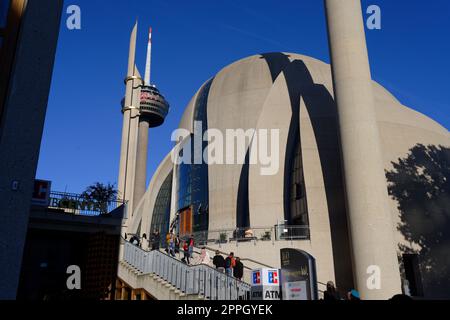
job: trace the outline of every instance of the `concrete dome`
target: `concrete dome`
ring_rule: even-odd
[[[330,65],[318,59],[295,53],[269,53],[260,55],[254,55],[237,61],[223,68],[213,79],[211,94],[216,98],[231,95],[243,97],[249,96],[252,91],[261,94],[259,100],[264,101],[280,72],[292,68],[288,62],[302,61],[315,84],[323,84],[334,97]],[[381,121],[388,119],[392,122],[397,122],[409,125],[415,125],[448,135],[448,131],[433,120],[415,111],[404,106],[386,89],[374,81],[374,92],[378,105],[389,105],[394,110],[380,110],[378,115]],[[187,129],[192,131],[194,103],[198,95],[198,91],[187,106],[178,127]],[[238,103],[231,106],[236,108],[223,110],[223,112],[234,112],[244,113],[244,119],[250,113],[252,118],[258,116],[249,110],[257,101],[247,105],[247,101],[237,101]],[[216,103],[208,103],[208,110],[214,112],[213,108],[224,106]],[[405,117],[405,113],[410,113],[409,117]],[[303,83],[302,86],[308,86],[308,83]]]
[[[208,127],[225,131],[227,129],[276,128],[281,130],[284,141],[288,143],[293,113],[300,109],[300,122],[302,146],[305,159],[305,151],[320,147],[339,149],[338,145],[326,146],[331,140],[325,142],[318,147],[316,137],[329,135],[336,136],[336,108],[334,102],[331,69],[328,64],[313,58],[293,53],[269,53],[245,58],[223,68],[212,80],[207,102]],[[385,156],[386,168],[390,168],[391,162],[406,154],[410,148],[419,143],[449,145],[449,132],[433,120],[417,112],[402,105],[396,98],[380,85],[374,82],[374,93],[376,98],[377,116],[382,137]],[[212,165],[209,169],[210,177],[218,176],[220,181],[216,184],[210,178],[210,207],[215,209],[210,224],[211,228],[236,226],[234,216],[238,185],[241,177],[242,166],[217,166]],[[188,105],[179,126],[193,132],[194,108],[201,88]],[[262,217],[259,212],[257,219],[272,224],[283,218],[283,206],[280,201],[282,194],[278,194],[274,200],[274,211],[278,212],[278,216]],[[255,209],[262,205],[267,209],[268,202],[263,204],[255,200]],[[279,152],[285,156],[289,146],[285,145]],[[271,191],[263,199],[271,199],[275,194]],[[255,175],[259,185],[266,186]],[[224,194],[230,195],[227,199],[222,198]],[[317,173],[317,169],[311,168],[311,172]],[[280,176],[280,187],[284,177]],[[256,192],[265,194],[263,189]]]
[[[209,219],[209,231],[238,227],[240,215],[247,214],[249,225],[262,227],[275,225],[284,220],[289,209],[288,196],[290,186],[286,182],[291,172],[290,164],[295,154],[296,143],[300,143],[310,236],[310,241],[297,241],[291,244],[277,242],[260,250],[252,245],[239,247],[239,255],[257,260],[263,253],[266,265],[279,266],[278,256],[281,246],[290,246],[307,251],[317,259],[319,280],[324,282],[338,278],[341,283],[351,286],[351,265],[341,162],[336,107],[333,95],[333,87],[330,65],[313,58],[293,53],[269,53],[245,58],[226,67],[201,87],[187,106],[179,126],[192,132],[197,108],[205,108],[208,129],[214,128],[224,132],[228,129],[278,129],[280,133],[280,166],[278,174],[271,176],[260,175],[261,165],[208,165]],[[450,135],[448,130],[429,118],[401,104],[396,98],[380,85],[373,81],[373,86],[376,103],[376,114],[380,132],[385,169],[391,170],[394,162],[407,156],[411,149],[420,144],[450,147]],[[153,177],[146,195],[135,212],[130,231],[134,232],[140,227],[141,232],[149,233],[153,212],[160,188],[173,171],[171,219],[176,215],[177,189],[176,168],[168,155]],[[400,224],[400,214],[397,201],[390,199],[391,210],[394,221]],[[399,244],[408,244],[394,222],[392,229]]]

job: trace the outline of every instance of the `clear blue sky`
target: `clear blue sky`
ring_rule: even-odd
[[[144,70],[147,30],[150,25],[154,28],[154,41],[152,78],[171,104],[171,111],[164,126],[150,131],[149,172],[151,176],[159,163],[171,149],[170,135],[177,127],[185,107],[202,83],[233,61],[258,53],[280,51],[301,53],[329,62],[329,55],[323,5],[322,0],[249,0],[245,1],[233,0],[222,1],[202,0],[185,1],[177,0],[132,0],[122,1],[86,0],[74,0],[65,2],[65,7],[72,4],[80,5],[82,13],[82,30],[70,31],[66,27],[67,14],[63,16],[38,170],[38,178],[53,180],[53,190],[80,192],[95,181],[117,183],[122,120],[120,102],[124,94],[123,80],[126,73],[129,36],[136,17],[140,22],[137,62],[143,74]],[[401,0],[363,0],[364,8],[372,4],[380,5],[382,12],[382,30],[367,31],[368,42],[373,78],[389,89],[401,102],[433,118],[450,129],[450,79],[450,43],[449,39],[450,13],[450,0],[413,1]]]

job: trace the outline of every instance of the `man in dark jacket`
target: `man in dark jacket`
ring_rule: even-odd
[[[235,278],[242,281],[242,280],[244,273],[244,266],[240,259],[241,258],[236,258],[235,265],[233,270],[233,274]]]
[[[332,281],[331,281],[327,283],[327,288],[325,292],[324,293],[324,301],[336,301],[341,300],[341,299],[340,295]]]
[[[152,240],[152,251],[155,250],[159,251],[161,238],[159,231],[157,230],[153,233]]]
[[[225,273],[225,258],[221,255],[219,251],[216,251],[216,254],[214,258],[213,259],[213,263],[216,268],[219,272]]]

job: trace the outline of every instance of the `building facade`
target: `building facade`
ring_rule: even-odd
[[[44,123],[48,97],[59,30],[63,0],[9,0],[1,1],[0,28],[0,187],[1,200],[0,205],[0,262],[2,266],[0,270],[0,299],[15,299],[17,291],[31,203],[31,199]]]
[[[346,188],[343,169],[338,110],[334,96],[333,79],[330,65],[309,57],[292,53],[269,53],[245,58],[226,67],[202,86],[187,106],[179,127],[191,133],[162,162],[152,178],[148,190],[127,222],[127,232],[149,235],[157,229],[165,233],[171,227],[182,236],[193,235],[212,250],[218,249],[224,252],[233,252],[249,261],[260,262],[276,268],[280,266],[280,249],[290,247],[304,250],[316,258],[319,283],[334,280],[343,292],[356,286],[354,273]],[[380,134],[381,149],[385,174],[386,200],[392,221],[382,221],[394,240],[392,244],[398,255],[398,271],[402,276],[402,283],[394,284],[400,288],[407,284],[414,295],[434,298],[448,297],[448,260],[443,252],[448,246],[450,235],[448,231],[440,231],[439,215],[444,215],[450,205],[443,186],[441,198],[430,208],[424,198],[413,203],[403,198],[412,190],[419,192],[414,184],[417,177],[436,161],[448,164],[450,141],[449,131],[429,118],[403,105],[378,83],[372,82],[376,121]],[[250,163],[248,155],[254,142],[251,137],[245,143],[247,157],[244,164],[185,164],[175,160],[185,156],[184,152],[191,149],[194,158],[197,148],[188,142],[208,130],[214,129],[224,133],[231,129],[279,130],[280,165],[276,175],[261,175],[262,164]],[[431,245],[413,234],[419,225],[441,232],[440,244],[428,251]],[[421,168],[414,176],[406,175],[406,165],[415,161]],[[427,163],[415,156],[419,152],[432,158]],[[196,126],[199,120],[203,123],[200,131]],[[386,299],[391,292],[384,293]]]

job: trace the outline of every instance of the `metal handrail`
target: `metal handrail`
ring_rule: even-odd
[[[120,200],[112,200],[103,202],[87,199],[83,195],[79,194],[59,192],[54,192],[54,191],[50,193],[48,208],[58,209],[71,214],[85,216],[98,216],[102,215],[107,214],[115,210],[119,205],[123,205],[127,202]]]
[[[211,230],[196,232],[193,233],[195,240],[203,244],[206,244],[210,242],[221,243],[226,243],[234,241],[239,242],[252,241],[256,242],[261,241],[282,241],[305,240],[310,240],[310,230],[309,226],[303,225],[294,226],[292,225],[276,225],[274,226],[258,227],[234,228]],[[183,235],[184,239],[190,235]]]
[[[229,300],[248,299],[251,288],[251,285],[234,278],[228,276],[207,265],[203,265],[189,266],[174,258],[159,251],[146,251],[128,242],[125,242],[123,260],[142,274],[153,274],[169,283],[177,289],[188,295],[196,294],[210,300]]]

